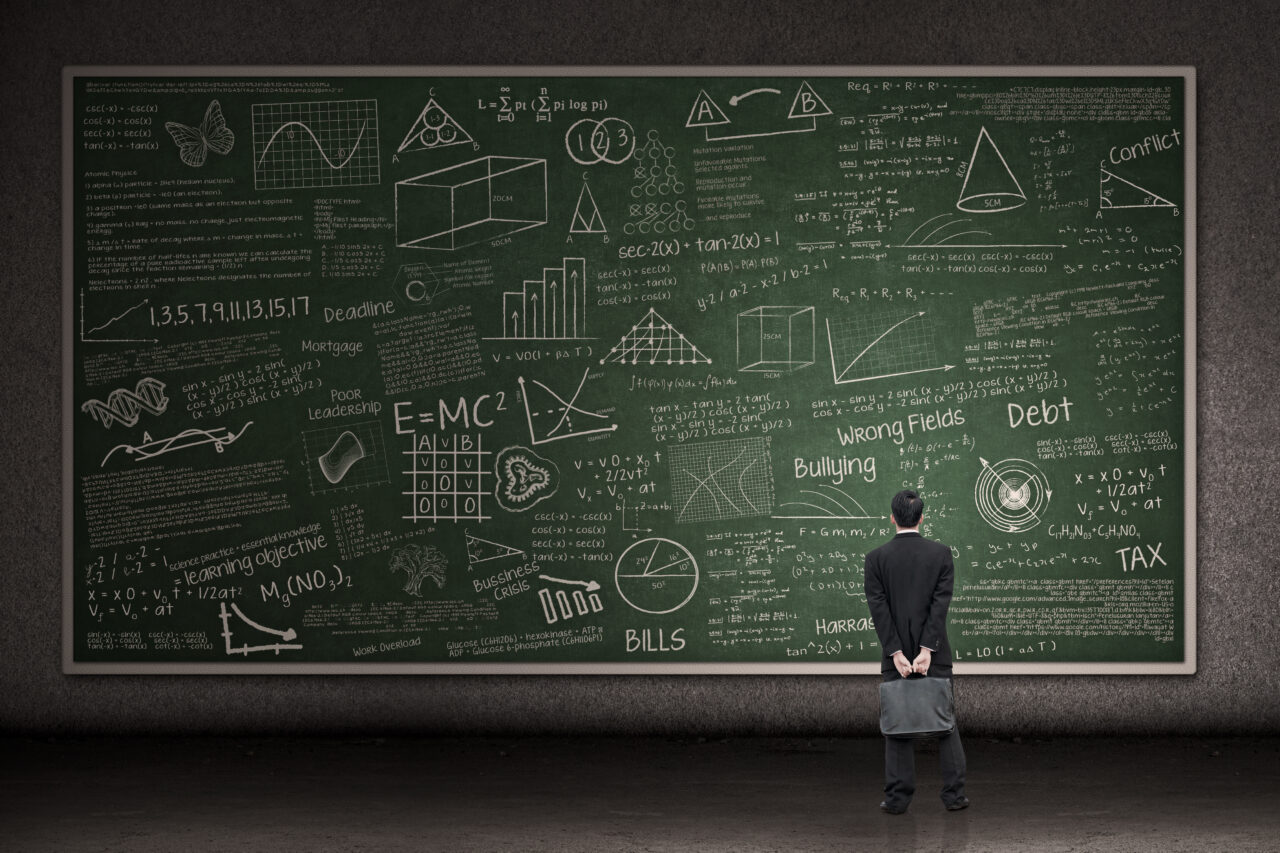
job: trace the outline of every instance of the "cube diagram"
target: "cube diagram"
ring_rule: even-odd
[[[739,372],[792,372],[814,364],[814,310],[812,306],[758,306],[737,316],[738,358]]]
[[[395,191],[396,244],[401,247],[441,250],[453,250],[547,224],[547,184],[545,159],[488,156],[397,182]]]

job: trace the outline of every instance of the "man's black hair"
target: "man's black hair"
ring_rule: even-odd
[[[909,528],[918,526],[923,510],[923,501],[915,490],[906,489],[896,494],[892,500],[891,507],[893,515],[900,527]]]

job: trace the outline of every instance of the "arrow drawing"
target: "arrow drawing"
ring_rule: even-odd
[[[737,106],[739,102],[750,96],[757,94],[766,93],[781,94],[781,90],[774,88],[758,88],[741,94],[730,97],[729,102],[731,106]]]
[[[601,588],[598,582],[594,581],[583,581],[563,579],[553,577],[546,575],[539,575],[540,579],[551,582],[569,585],[579,585],[584,587],[586,591],[591,592],[597,591]]]

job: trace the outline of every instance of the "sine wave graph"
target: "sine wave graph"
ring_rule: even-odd
[[[266,190],[371,185],[380,183],[380,169],[377,106],[376,99],[256,104],[252,106],[252,125],[255,189]]]

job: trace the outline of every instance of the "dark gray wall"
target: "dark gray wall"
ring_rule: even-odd
[[[1198,67],[1199,333],[1199,673],[1193,677],[968,677],[958,687],[964,724],[972,733],[1280,732],[1280,677],[1273,659],[1280,644],[1280,561],[1275,555],[1280,429],[1280,290],[1277,286],[1277,12],[1271,3],[1135,2],[788,2],[425,2],[11,2],[0,13],[0,354],[0,410],[5,428],[0,465],[0,731],[33,733],[540,732],[869,734],[875,731],[875,681],[868,677],[66,677],[60,672],[60,71],[65,64],[842,64],[1186,64]]]

